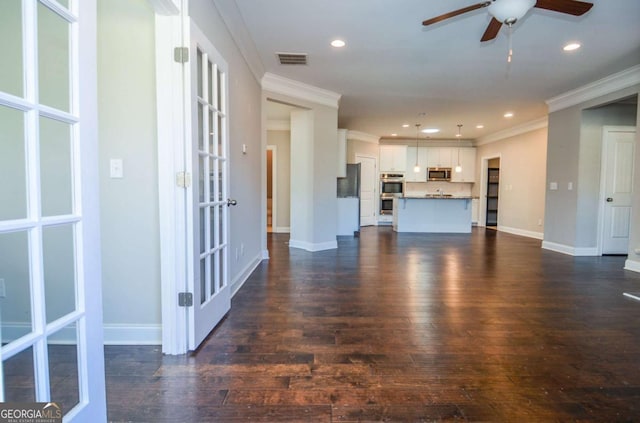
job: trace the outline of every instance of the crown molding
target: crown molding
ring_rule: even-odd
[[[271,119],[267,121],[267,130],[277,131],[291,131],[290,120],[281,120]]]
[[[380,139],[380,137],[369,134],[362,132],[350,130],[347,130],[347,140],[354,140],[371,143],[378,144]]]
[[[174,16],[179,14],[181,9],[180,2],[179,0],[147,0],[156,13],[160,15],[167,16]]]
[[[261,82],[263,90],[265,90],[303,100],[324,105],[329,107],[338,108],[339,102],[341,95],[337,93],[316,87],[267,72],[262,78]]]
[[[260,81],[265,72],[265,69],[259,53],[249,33],[245,22],[242,16],[235,0],[217,0],[212,2],[219,14],[226,27],[226,28],[248,66],[256,81]],[[162,0],[166,2],[171,0]]]
[[[553,112],[567,108],[602,96],[640,83],[640,65],[635,66],[591,83],[584,86],[552,98],[546,101],[549,108],[549,112]]]
[[[548,127],[548,118],[546,117],[532,121],[492,134],[478,138],[474,144],[477,146],[488,144],[536,130]]]

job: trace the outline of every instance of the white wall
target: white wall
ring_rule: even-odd
[[[100,184],[104,317],[105,326],[122,325],[127,328],[147,327],[150,331],[144,336],[157,336],[161,322],[160,307],[160,283],[159,234],[155,94],[154,13],[146,0],[98,0],[98,88]],[[123,159],[124,179],[109,178],[109,161],[113,158]],[[110,332],[106,330],[106,342],[110,341]]]
[[[472,192],[474,196],[480,196],[482,192],[482,181],[486,182],[486,175],[480,174],[484,171],[482,165],[483,159],[500,157],[500,181],[498,221],[499,229],[530,236],[542,238],[544,219],[546,163],[547,137],[547,128],[545,127],[477,147],[476,180]]]
[[[290,159],[290,131],[276,130],[269,130],[267,133],[267,144],[276,146],[277,156],[277,167],[275,176],[277,187],[277,191],[275,200],[277,213],[276,217],[277,221],[274,224],[274,232],[285,232],[289,231],[290,225],[290,168],[291,164]]]
[[[547,157],[547,181],[545,243],[579,255],[595,253],[598,223],[597,204],[599,197],[600,171],[602,140],[601,133],[603,125],[633,124],[638,122],[638,111],[635,112],[635,119],[627,106],[609,106],[619,100],[636,95],[640,92],[640,85],[635,85],[628,88],[612,92],[550,113],[549,118],[548,152]],[[636,246],[640,241],[640,225],[634,224],[639,215],[637,208],[633,208],[631,244]],[[636,160],[635,187],[640,186],[640,165]],[[548,190],[549,182],[557,182],[559,189],[554,191]],[[573,182],[575,189],[570,191],[567,188],[568,182]],[[633,251],[630,245],[630,258],[639,257]],[[638,193],[634,191],[634,201],[637,201]]]
[[[306,171],[313,178],[309,184],[313,197],[312,214],[308,215],[312,218],[308,225],[311,231],[307,236],[311,237],[303,241],[308,249],[315,250],[331,248],[336,248],[337,222],[336,174],[335,167],[338,152],[337,121],[337,108],[271,91],[263,90],[263,106],[270,100],[274,100],[295,106],[312,112],[312,141],[311,150],[312,158]],[[297,177],[292,166],[291,185],[292,194],[291,225],[293,230],[295,215],[298,210],[293,198],[294,193],[293,178]],[[292,142],[291,159],[292,165],[298,160],[293,148],[294,133],[292,128]]]

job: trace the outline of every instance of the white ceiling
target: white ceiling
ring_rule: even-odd
[[[473,139],[543,118],[547,114],[546,100],[640,63],[640,0],[592,0],[594,7],[583,17],[575,17],[535,8],[514,26],[512,37],[514,53],[512,65],[507,67],[508,31],[505,25],[495,40],[481,44],[480,39],[490,19],[486,7],[425,28],[420,23],[425,19],[473,4],[474,0],[429,1],[425,0],[216,0],[217,7],[228,8],[232,4],[246,26],[240,29],[235,21],[230,27],[235,39],[248,35],[251,49],[258,52],[262,70],[341,94],[339,110],[339,126],[385,138],[396,132],[401,137],[415,137],[415,123],[440,128],[441,132],[431,138],[453,138],[457,132],[457,124],[462,124],[463,137]],[[286,66],[278,64],[276,52],[308,53],[307,66]],[[562,52],[562,46],[569,41],[579,41],[583,48],[570,53]],[[328,44],[335,38],[346,40],[347,46],[337,50]],[[502,117],[507,110],[516,114],[510,120]],[[484,129],[476,129],[476,124],[484,124]]]

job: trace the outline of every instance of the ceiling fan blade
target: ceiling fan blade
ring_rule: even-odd
[[[486,1],[477,4],[460,9],[426,20],[421,23],[425,26],[431,25],[450,18],[481,8],[486,7],[492,2]]]
[[[593,7],[592,3],[574,0],[537,0],[537,1],[534,7],[558,12],[572,15],[576,16],[580,16],[586,13]]]
[[[482,42],[488,41],[494,39],[497,35],[502,25],[502,23],[495,18],[492,18],[492,19],[487,27],[487,28],[481,39],[481,43]]]

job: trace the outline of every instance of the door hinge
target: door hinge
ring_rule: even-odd
[[[189,51],[188,47],[175,47],[174,50],[174,61],[178,63],[187,63],[189,60]]]
[[[193,306],[193,294],[189,292],[180,292],[178,295],[178,302],[180,307],[189,307]]]
[[[191,183],[191,176],[189,172],[178,172],[176,175],[176,185],[179,187],[186,188],[190,187]]]

